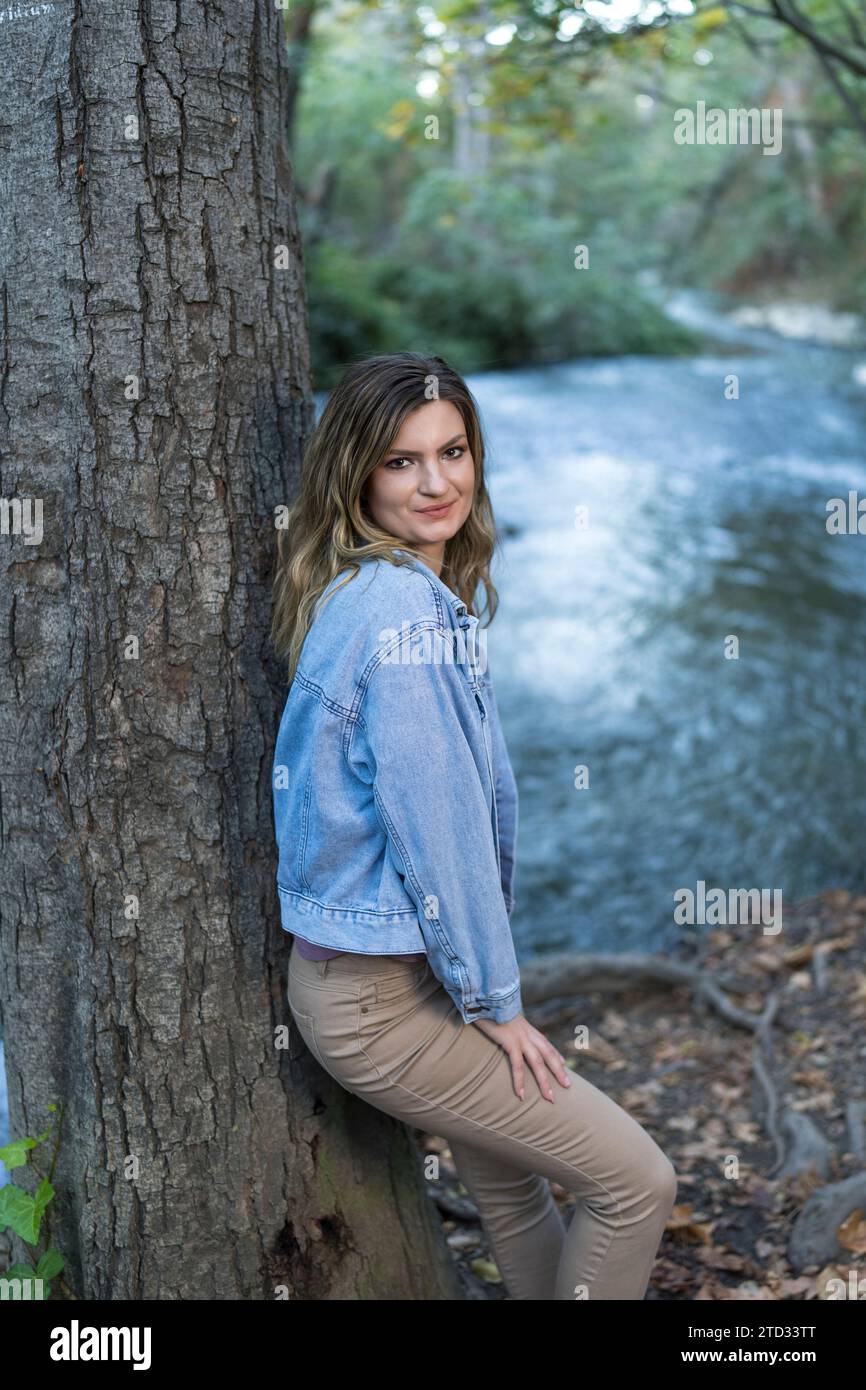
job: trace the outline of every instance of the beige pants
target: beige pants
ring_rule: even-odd
[[[308,961],[293,950],[290,958],[288,1000],[295,1022],[317,1061],[344,1089],[411,1126],[447,1139],[461,1181],[473,1198],[509,1297],[519,1300],[642,1300],[666,1222],[675,1201],[676,1175],[668,1158],[636,1120],[576,1072],[570,1072],[571,1088],[563,1088],[551,1074],[554,1103],[544,1100],[528,1062],[525,1066],[525,1099],[516,1097],[507,1053],[472,1024],[466,1024],[427,963],[400,962],[389,956],[343,955],[328,961]],[[550,1178],[575,1195],[579,1204],[566,1231],[546,1180]]]

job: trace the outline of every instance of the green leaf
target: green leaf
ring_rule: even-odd
[[[65,1262],[63,1257],[59,1251],[53,1248],[49,1248],[43,1253],[38,1262],[36,1270],[37,1275],[46,1280],[54,1278],[62,1271]]]
[[[34,1198],[12,1184],[8,1184],[0,1188],[0,1228],[9,1227],[24,1240],[33,1243],[33,1232],[35,1205]]]
[[[47,1179],[43,1179],[38,1186],[36,1194],[32,1196],[10,1183],[0,1188],[0,1229],[8,1226],[22,1239],[31,1244],[36,1244],[39,1237],[39,1230],[45,1209],[54,1195],[54,1190]]]
[[[15,1139],[8,1144],[0,1148],[0,1159],[5,1165],[7,1169],[13,1169],[27,1163],[27,1151],[35,1147],[37,1141],[29,1137]]]
[[[35,1138],[28,1136],[13,1140],[7,1145],[0,1147],[0,1159],[9,1170],[23,1165],[28,1161],[27,1152],[50,1137],[51,1133],[50,1128]]]
[[[55,1194],[55,1190],[47,1178],[43,1178],[38,1185],[35,1196],[37,1222],[41,1225],[41,1220],[45,1210]]]

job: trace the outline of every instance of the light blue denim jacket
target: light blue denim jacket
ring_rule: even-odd
[[[509,921],[513,909],[518,798],[477,619],[427,565],[401,548],[401,565],[377,558],[362,560],[359,572],[344,571],[333,579],[319,600],[282,715],[275,748],[272,785],[278,858],[277,881],[283,928],[320,946],[369,954],[400,954],[423,951],[466,1024],[485,1017],[503,1023],[522,1013],[519,971]]]

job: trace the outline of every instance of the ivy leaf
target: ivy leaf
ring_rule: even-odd
[[[7,1184],[0,1188],[0,1228],[9,1227],[18,1235],[29,1243],[33,1243],[33,1233],[35,1202],[33,1197],[11,1184]]]
[[[0,1190],[0,1229],[8,1226],[22,1239],[33,1245],[38,1241],[41,1222],[45,1209],[54,1195],[54,1190],[48,1179],[42,1179],[34,1197],[11,1184],[4,1185]]]
[[[62,1271],[65,1262],[63,1257],[59,1251],[53,1248],[49,1248],[42,1255],[37,1263],[36,1274],[44,1280],[49,1280],[55,1277]]]
[[[28,1160],[27,1151],[35,1147],[37,1141],[29,1137],[19,1138],[0,1148],[0,1159],[5,1165],[7,1169],[12,1169],[26,1164]]]

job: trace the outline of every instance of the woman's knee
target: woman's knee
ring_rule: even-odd
[[[678,1186],[678,1180],[676,1172],[670,1160],[658,1146],[654,1145],[654,1151],[653,1159],[647,1174],[647,1180],[654,1194],[659,1208],[669,1211],[674,1207]]]

